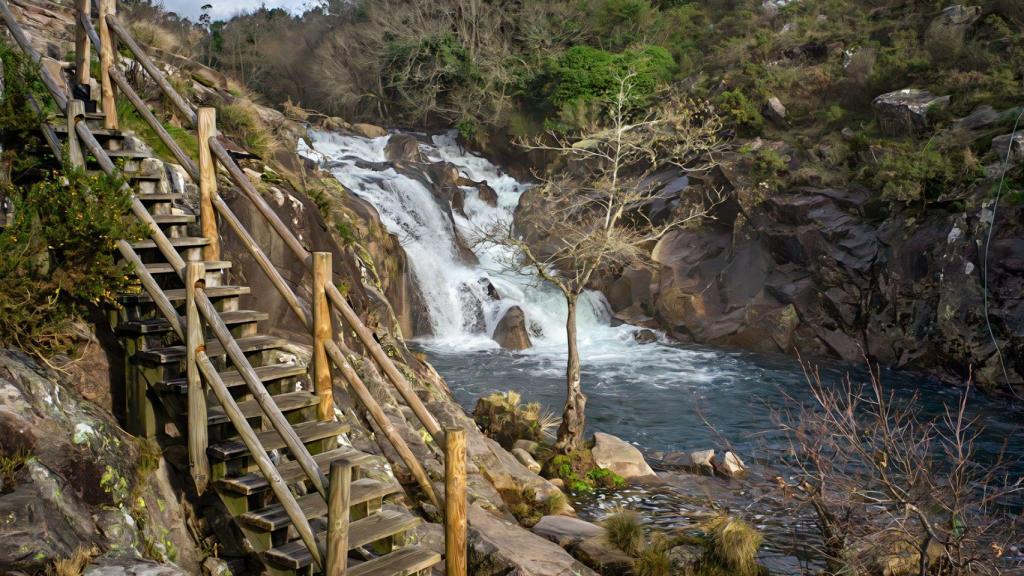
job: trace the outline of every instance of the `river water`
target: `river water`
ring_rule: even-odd
[[[474,188],[466,188],[465,215],[449,216],[424,184],[389,167],[384,150],[389,137],[371,139],[314,131],[311,148],[300,143],[300,153],[323,162],[346,188],[375,205],[385,226],[398,237],[408,255],[412,273],[424,298],[432,334],[412,344],[426,353],[462,405],[471,412],[478,397],[496,391],[517,390],[525,401],[538,401],[550,412],[557,415],[564,400],[565,340],[564,323],[566,308],[560,293],[531,276],[505,270],[509,254],[498,246],[473,247],[480,264],[470,266],[460,260],[455,234],[470,242],[481,229],[510,219],[521,194],[528,188],[483,158],[466,153],[457,146],[451,134],[421,136],[421,150],[429,160],[452,162],[469,179],[486,182],[499,194],[496,208],[480,201]],[[807,383],[796,358],[674,344],[661,337],[657,343],[639,344],[633,338],[636,327],[611,325],[608,307],[600,293],[588,293],[581,302],[579,318],[582,383],[588,398],[587,413],[589,430],[611,433],[633,443],[651,457],[663,452],[732,448],[750,465],[774,473],[788,447],[772,422],[779,409],[807,399]],[[613,507],[624,505],[640,511],[648,522],[665,527],[687,526],[702,495],[732,493],[731,506],[748,510],[747,518],[766,532],[764,562],[777,571],[796,574],[813,555],[800,547],[812,527],[805,516],[790,516],[781,509],[771,512],[773,499],[754,496],[766,491],[748,484],[728,491],[696,477],[669,475],[667,485],[639,487],[613,494],[600,494],[574,503],[584,517],[598,519]],[[980,458],[990,457],[1008,445],[1012,457],[1024,457],[1024,443],[1020,442],[1020,411],[978,394],[971,407],[986,431],[979,447]],[[883,371],[882,379],[887,387],[905,393],[920,391],[926,414],[936,415],[959,399],[960,391],[918,375]],[[503,352],[489,336],[506,310],[516,304],[525,311],[534,346],[521,353]],[[846,375],[861,381],[866,373],[859,367],[826,362],[818,365],[825,382],[838,382]],[[497,289],[501,299],[488,297],[485,278]]]

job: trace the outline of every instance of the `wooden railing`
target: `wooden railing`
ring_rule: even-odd
[[[312,369],[316,394],[320,397],[318,416],[325,420],[334,419],[330,364],[339,369],[357,398],[400,457],[430,501],[445,512],[446,562],[450,576],[462,576],[466,574],[465,439],[463,430],[455,429],[444,432],[400,371],[332,282],[330,253],[310,253],[271,208],[217,139],[214,109],[193,110],[116,18],[115,0],[99,0],[99,32],[91,25],[89,0],[76,0],[76,81],[88,85],[91,45],[99,46],[101,97],[105,128],[118,128],[115,87],[123,93],[175,158],[200,187],[200,223],[207,242],[203,255],[208,261],[220,258],[216,214],[224,219],[314,339]],[[129,243],[120,240],[116,246],[177,336],[186,344],[190,466],[199,491],[206,489],[210,470],[206,458],[206,404],[202,393],[204,380],[220,403],[318,566],[333,576],[344,574],[347,543],[348,482],[352,466],[345,462],[332,464],[330,478],[326,478],[276,405],[205,292],[203,263],[184,261],[129,186],[122,183],[132,194],[132,213],[146,225],[149,236],[186,286],[186,316],[183,320]],[[203,323],[210,328],[265,415],[317,491],[328,501],[329,527],[326,551],[319,546],[307,519],[205,351]],[[330,309],[336,309],[436,443],[444,447],[446,466],[445,501],[441,501],[423,468],[348,360],[352,353],[334,340]],[[307,315],[297,296],[217,191],[216,165],[224,167],[232,180],[290,250],[312,274],[313,293],[311,315]],[[197,165],[174,140],[116,66],[115,39],[123,43],[185,120],[196,129],[200,151]],[[84,145],[106,174],[122,176],[83,119],[84,103],[69,99],[45,68],[39,67],[44,84],[67,119],[71,161],[84,163],[84,151],[74,149]],[[5,1],[0,0],[0,13],[19,46],[39,65],[40,55],[33,50]],[[63,155],[54,130],[44,123],[44,134],[58,159]]]

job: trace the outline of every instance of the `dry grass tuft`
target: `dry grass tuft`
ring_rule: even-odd
[[[217,112],[217,120],[218,128],[252,153],[264,158],[274,150],[274,140],[269,130],[265,127],[260,119],[253,102],[249,99],[239,98],[233,103],[220,107]]]
[[[47,576],[81,576],[85,568],[94,557],[99,554],[99,550],[94,546],[87,548],[83,547],[79,548],[69,557],[64,559],[56,560],[52,566],[47,568],[46,572]]]
[[[712,557],[732,574],[739,576],[758,574],[760,570],[756,560],[758,550],[763,540],[762,534],[739,519],[726,516],[722,516],[711,521],[708,527],[708,551]]]
[[[644,541],[644,529],[638,514],[632,511],[619,509],[603,520],[602,524],[606,530],[606,537],[609,543],[631,556],[635,556],[640,551]]]
[[[181,50],[181,44],[178,37],[174,33],[151,21],[145,20],[133,20],[128,23],[128,27],[135,40],[139,43],[161,51],[172,53],[179,53]]]

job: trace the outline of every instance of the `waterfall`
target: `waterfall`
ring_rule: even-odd
[[[535,276],[508,270],[502,264],[509,261],[508,247],[471,245],[479,263],[467,264],[459,256],[459,238],[468,242],[494,222],[510,220],[521,195],[530,185],[516,180],[487,160],[460,149],[451,133],[432,136],[428,142],[420,140],[420,150],[430,162],[448,162],[456,166],[464,177],[477,182],[485,182],[497,192],[497,205],[493,207],[481,200],[475,188],[465,187],[464,214],[448,213],[422,181],[398,171],[388,162],[385,151],[390,135],[373,139],[327,132],[311,132],[311,146],[300,142],[300,155],[321,162],[350,191],[374,205],[387,229],[397,236],[407,254],[412,276],[422,294],[431,334],[421,340],[432,345],[462,349],[490,348],[498,345],[489,338],[508,307],[519,306],[524,310],[535,349],[552,351],[565,345],[566,304],[561,293]],[[600,293],[588,292],[581,299],[578,321],[582,344],[589,340],[628,341],[631,327],[611,328],[609,307]],[[489,295],[488,285],[497,289],[498,300]]]

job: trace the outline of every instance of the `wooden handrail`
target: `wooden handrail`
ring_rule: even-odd
[[[227,204],[219,195],[214,195],[213,200],[213,206],[229,226],[239,237],[250,254],[296,315],[307,329],[312,325],[293,290],[289,287],[281,274],[258,245]]]
[[[236,370],[240,373],[254,399],[268,418],[272,427],[282,439],[306,475],[322,497],[326,499],[328,481],[305,446],[279,408],[250,363],[204,290],[196,288],[196,306],[216,338],[221,344]]]
[[[128,48],[135,58],[143,67],[177,109],[183,114],[191,126],[195,126],[197,122],[196,113],[166,79],[149,57],[141,48],[115,16],[110,15],[105,18],[106,24]]]
[[[388,377],[424,426],[431,436],[439,445],[443,446],[444,434],[438,422],[428,410],[399,370],[368,329],[335,286],[331,284],[326,287],[327,296],[341,313],[344,320],[356,333],[359,339]]]
[[[144,289],[149,293],[158,309],[169,323],[172,329],[183,342],[186,336],[182,319],[169,299],[149,272],[130,244],[124,240],[120,240],[116,245],[123,258],[130,263],[135,273],[140,279]]]
[[[408,446],[398,433],[391,421],[377,402],[336,343],[332,340],[325,342],[325,350],[328,356],[335,365],[340,370],[361,404],[366,408],[375,424],[379,427],[409,469],[413,476],[432,504],[440,509],[440,501],[424,469]]]
[[[256,207],[260,213],[277,233],[296,257],[303,263],[307,270],[311,269],[311,254],[298,240],[291,231],[281,220],[273,209],[266,201],[223,146],[220,141],[212,137],[209,141],[210,148],[217,161],[228,170],[229,174],[245,195]]]
[[[268,482],[274,494],[283,507],[302,540],[309,550],[317,565],[323,567],[322,554],[309,523],[288,486],[273,463],[250,425],[205,352],[197,353],[198,366],[220,404],[254,459],[260,471]]]

